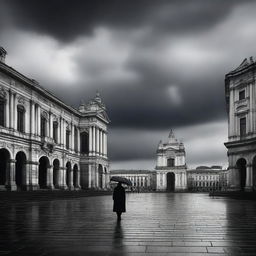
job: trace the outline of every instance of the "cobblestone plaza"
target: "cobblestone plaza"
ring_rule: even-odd
[[[132,193],[127,195],[127,211],[124,215],[120,224],[116,223],[116,217],[112,210],[112,199],[110,195],[65,199],[52,199],[47,197],[43,200],[28,199],[10,200],[2,200],[0,212],[1,228],[0,255],[36,255],[40,256],[57,255],[138,255],[224,255],[255,255],[256,249],[256,218],[255,214],[256,206],[256,201],[237,200],[226,198],[213,198],[205,194],[171,193]]]

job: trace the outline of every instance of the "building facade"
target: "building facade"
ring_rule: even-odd
[[[251,56],[249,60],[245,59],[238,68],[232,71],[225,76],[225,89],[228,118],[228,140],[225,144],[228,150],[228,159],[229,163],[228,174],[228,187],[232,190],[255,190],[256,184],[256,111],[256,87],[255,83],[256,73],[256,63]]]
[[[6,64],[5,61],[6,51],[0,47],[0,189],[17,190],[56,189],[105,189],[109,181],[109,164],[107,152],[107,139],[109,119],[107,115],[105,106],[102,101],[99,94],[87,104],[82,103],[78,109],[69,106],[48,91],[41,87],[37,81],[28,78]]]
[[[224,185],[221,181],[222,166],[214,166],[210,167],[204,166],[200,166],[195,169],[191,169],[187,170],[187,182],[188,190],[196,192],[197,191],[207,191],[218,190],[222,190],[222,185]]]
[[[186,166],[185,149],[183,143],[179,142],[175,137],[173,131],[171,131],[168,138],[168,141],[165,143],[160,142],[158,146],[157,153],[157,162],[155,170],[156,170],[156,191],[179,191],[187,189],[187,176],[186,172],[187,168]]]
[[[118,176],[127,178],[128,179],[132,182],[132,186],[130,189],[133,191],[155,191],[156,186],[155,182],[156,178],[155,179],[156,174],[155,171],[147,170],[111,170],[110,173],[110,177],[114,176]]]

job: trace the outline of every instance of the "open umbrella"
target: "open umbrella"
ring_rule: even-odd
[[[124,177],[116,176],[112,176],[110,180],[110,181],[119,182],[120,182],[129,186],[132,186],[132,182],[128,179]]]

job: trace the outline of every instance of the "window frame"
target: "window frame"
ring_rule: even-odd
[[[242,100],[244,100],[246,97],[245,93],[246,93],[245,89],[243,89],[239,91],[239,101]]]
[[[21,105],[17,105],[17,131],[22,132],[20,133],[24,133],[25,131],[25,107]]]

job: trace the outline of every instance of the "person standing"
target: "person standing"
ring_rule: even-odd
[[[120,181],[117,186],[115,188],[113,194],[113,199],[114,203],[113,208],[113,212],[116,212],[117,216],[117,220],[120,221],[121,221],[121,214],[124,212],[126,212],[126,205],[125,190]]]

